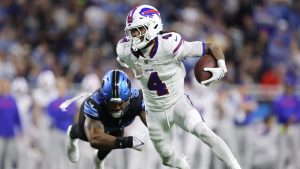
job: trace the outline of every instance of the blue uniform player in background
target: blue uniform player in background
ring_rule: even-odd
[[[81,104],[79,119],[79,121],[68,128],[68,156],[71,162],[77,162],[79,158],[78,139],[89,142],[92,148],[98,149],[97,158],[96,169],[104,169],[104,164],[103,162],[105,158],[113,149],[132,148],[136,150],[141,151],[144,144],[141,138],[135,136],[123,137],[124,128],[132,123],[137,115],[139,116],[144,124],[146,125],[145,111],[142,94],[141,90],[132,89],[130,80],[124,72],[120,70],[115,69],[107,72],[102,81],[101,87],[97,90]]]

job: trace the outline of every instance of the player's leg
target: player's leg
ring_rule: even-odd
[[[186,159],[184,158],[180,155],[175,152],[172,144],[173,134],[173,113],[174,107],[172,107],[166,111],[162,112],[154,112],[148,111],[147,116],[147,122],[149,133],[151,140],[153,143],[156,150],[159,154],[161,158],[164,165],[180,169],[190,169],[190,167]]]
[[[84,125],[85,117],[83,111],[83,106],[81,106],[80,110],[79,119],[78,123],[76,123],[68,127],[67,134],[67,151],[68,157],[71,162],[77,162],[79,159],[79,154],[78,139],[85,141],[88,141],[87,137],[84,130]]]
[[[95,158],[95,169],[104,169],[104,160],[107,155],[111,152],[110,150],[108,151],[98,150],[97,155]]]
[[[84,107],[85,106],[81,105],[80,109],[78,122],[71,125],[69,135],[71,139],[79,139],[83,141],[87,141],[88,142],[87,136],[86,136],[84,128],[85,116],[83,111]]]
[[[174,122],[188,132],[190,132],[200,139],[211,148],[214,153],[222,161],[231,169],[239,169],[241,168],[228,147],[224,141],[219,137],[211,130],[207,127],[204,121],[197,110],[193,107],[189,99],[185,96],[184,96],[179,99],[175,105],[175,109]]]

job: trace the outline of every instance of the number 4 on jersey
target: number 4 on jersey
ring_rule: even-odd
[[[156,91],[156,92],[158,96],[162,96],[168,94],[169,94],[168,90],[165,83],[163,83],[159,77],[157,72],[151,72],[147,85],[148,89],[151,91]]]

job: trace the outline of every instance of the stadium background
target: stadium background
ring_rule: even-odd
[[[194,82],[192,69],[196,59],[186,60],[185,65],[187,69],[186,90],[190,94],[196,108],[201,112],[209,126],[226,141],[244,169],[300,169],[300,106],[299,96],[300,68],[300,1],[294,0],[176,0],[169,1],[101,0],[1,0],[0,5],[0,169],[20,168],[25,169],[58,169],[93,168],[94,151],[85,143],[81,143],[81,158],[78,164],[71,164],[66,157],[64,144],[66,127],[76,118],[76,110],[79,104],[70,106],[67,112],[58,111],[58,105],[69,97],[85,92],[91,92],[100,86],[99,78],[109,69],[119,67],[115,60],[116,56],[115,47],[119,39],[123,37],[125,18],[129,10],[136,5],[146,3],[157,7],[161,14],[165,30],[173,30],[180,33],[186,41],[200,40],[217,43],[225,53],[228,72],[225,78],[210,88],[205,88]],[[116,150],[108,156],[106,164],[108,169],[168,168],[163,167],[149,139],[146,148],[142,153],[131,150]],[[221,164],[202,143],[178,129],[175,138],[175,147],[190,158],[193,169],[224,168]],[[13,106],[4,99],[6,94],[14,96],[19,111],[15,111],[13,118],[2,114],[7,111],[11,112]],[[144,133],[148,131],[137,120],[128,130],[137,130],[136,133]],[[290,97],[284,94],[285,89],[292,90],[296,97]],[[131,70],[125,70],[132,78]],[[139,85],[133,79],[134,87]]]

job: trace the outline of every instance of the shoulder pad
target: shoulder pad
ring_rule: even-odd
[[[131,89],[131,98],[138,97],[140,94],[138,89]]]
[[[96,90],[91,96],[90,99],[92,99],[95,103],[100,104],[101,104],[102,101],[101,98],[100,90],[102,89],[100,89]]]
[[[84,113],[90,117],[94,118],[98,118],[99,116],[97,109],[94,107],[96,107],[95,104],[92,99],[90,99],[86,100],[83,104],[84,104]]]
[[[164,44],[164,49],[170,53],[175,54],[180,47],[183,42],[181,35],[175,32],[168,32],[170,33],[165,33],[160,36],[162,36],[163,46]]]
[[[119,57],[122,57],[130,55],[131,53],[130,43],[128,38],[126,37],[122,39],[118,42],[116,49],[116,52]]]

